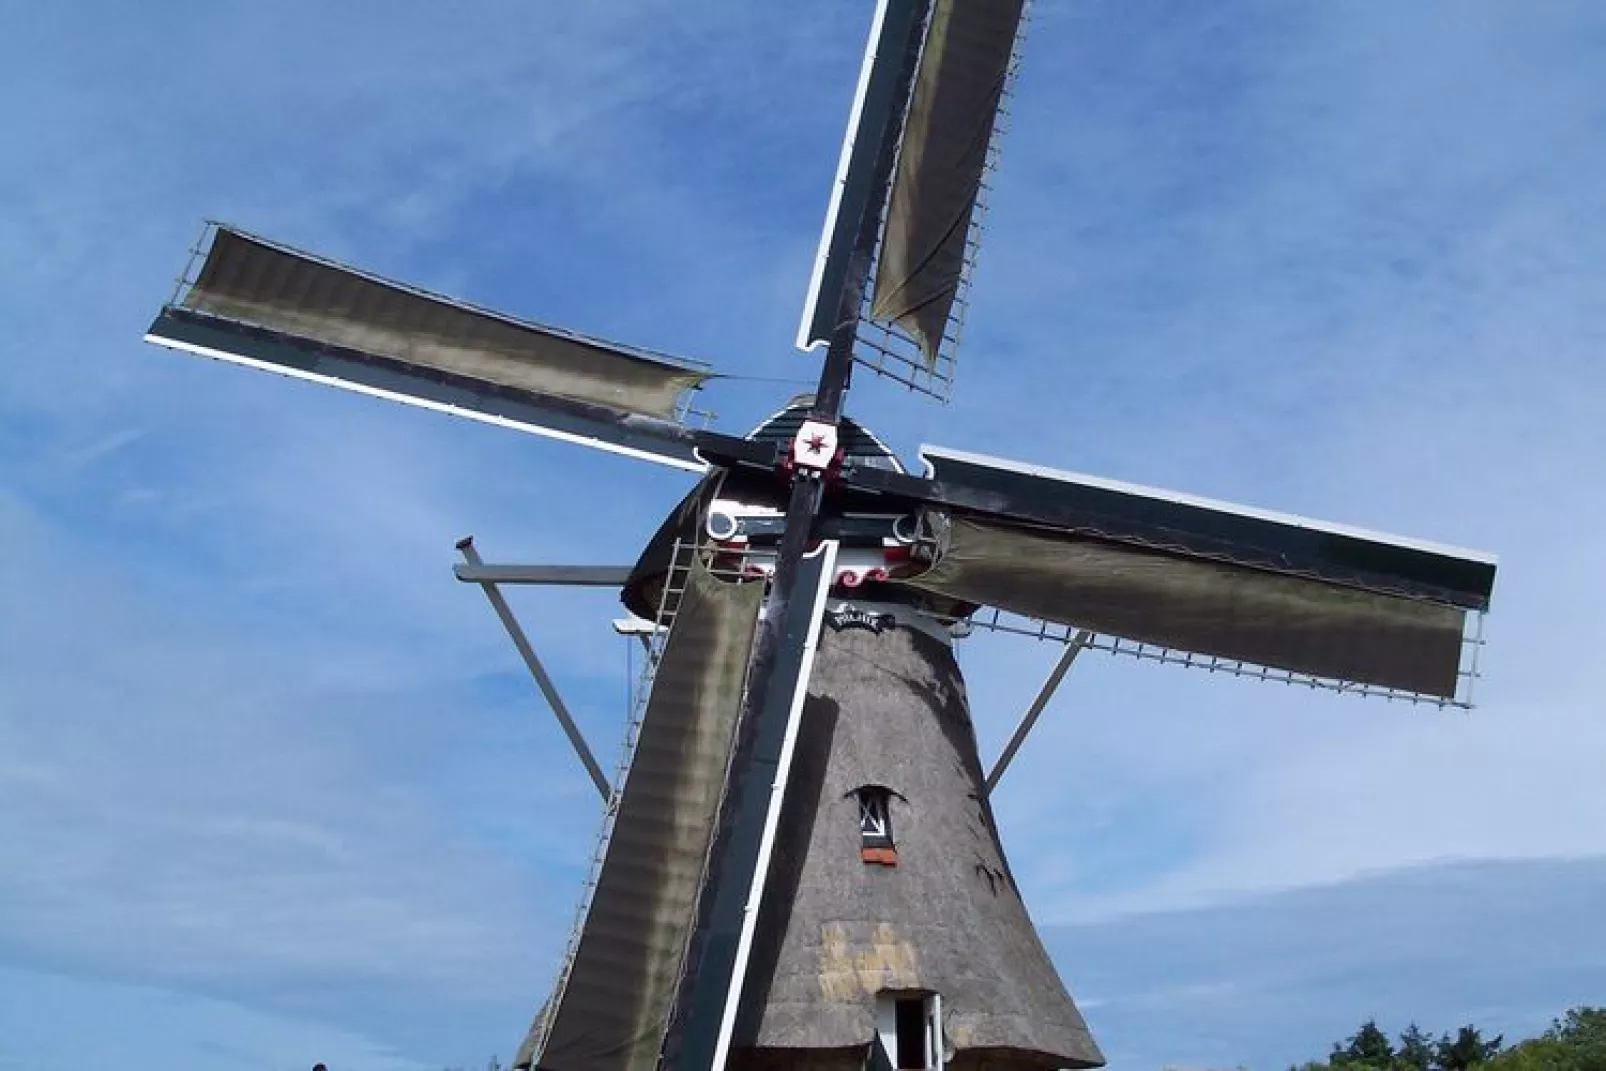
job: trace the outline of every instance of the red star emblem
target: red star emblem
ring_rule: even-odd
[[[822,434],[817,433],[806,439],[806,445],[807,449],[810,454],[818,454],[822,452],[826,442],[826,437]]]

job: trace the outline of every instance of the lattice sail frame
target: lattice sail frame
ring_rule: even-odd
[[[965,242],[963,262],[953,306],[937,353],[930,363],[916,340],[900,326],[871,319],[874,286],[865,286],[854,347],[854,363],[945,405],[950,401],[956,377],[958,352],[963,336],[975,268],[986,225],[993,176],[997,174],[1010,117],[1009,105],[1013,98],[1024,43],[1033,13],[1033,0],[1025,1],[985,156],[983,173]],[[878,207],[884,225],[893,190],[890,182]],[[875,279],[882,249],[879,242],[866,276]]]
[[[1457,694],[1451,698],[1268,667],[1255,663],[1196,653],[1110,635],[1090,633],[1083,643],[1087,648],[1109,654],[1264,681],[1365,697],[1372,697],[1418,705],[1469,710],[1475,705],[1475,684],[1481,676],[1481,651],[1486,642],[1483,636],[1484,611],[1468,612],[1468,624],[1463,639]],[[983,607],[967,617],[946,617],[956,639],[968,638],[975,629],[1027,637],[1040,641],[1066,645],[1077,642],[1079,627],[1016,614],[993,607]]]

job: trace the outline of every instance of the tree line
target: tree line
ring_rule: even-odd
[[[1568,1011],[1539,1036],[1506,1045],[1502,1034],[1489,1039],[1476,1025],[1461,1026],[1454,1034],[1445,1033],[1436,1038],[1411,1023],[1394,1041],[1370,1019],[1345,1041],[1334,1044],[1326,1060],[1290,1066],[1289,1071],[1472,1071],[1606,1071],[1606,1008],[1580,1007]]]
[[[1580,1007],[1569,1010],[1539,1036],[1506,1046],[1503,1035],[1487,1038],[1476,1025],[1461,1026],[1455,1033],[1433,1037],[1412,1023],[1393,1040],[1370,1019],[1346,1040],[1333,1044],[1326,1060],[1290,1065],[1289,1071],[1501,1071],[1606,1071],[1606,1008]],[[494,1056],[485,1071],[504,1071]]]

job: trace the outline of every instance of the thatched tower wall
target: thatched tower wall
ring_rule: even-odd
[[[732,1067],[825,1067],[846,1061],[859,1067],[876,1032],[876,1003],[882,992],[930,991],[941,995],[946,1045],[953,1068],[1068,1068],[1098,1066],[1104,1061],[1032,926],[1005,859],[989,805],[962,680],[949,644],[901,624],[881,631],[825,626],[801,726],[746,993]],[[856,791],[867,785],[889,789],[896,865],[864,861]]]

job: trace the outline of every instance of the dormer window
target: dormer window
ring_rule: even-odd
[[[897,856],[893,838],[890,803],[891,791],[883,786],[870,785],[859,788],[854,794],[857,801],[862,858],[865,862],[896,866]]]
[[[889,847],[893,845],[889,802],[890,792],[886,788],[878,786],[867,786],[857,791],[861,837],[865,845],[876,847]]]

